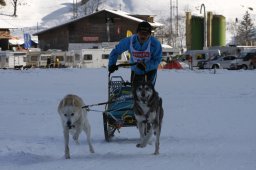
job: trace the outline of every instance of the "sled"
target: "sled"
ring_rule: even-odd
[[[108,103],[105,108],[105,110],[103,113],[104,134],[105,138],[105,139],[108,143],[117,131],[120,132],[119,130],[123,127],[127,127],[136,126],[136,122],[135,115],[133,111],[133,101],[132,90],[132,86],[130,82],[126,81],[120,76],[112,76],[111,78],[109,73],[108,92]]]

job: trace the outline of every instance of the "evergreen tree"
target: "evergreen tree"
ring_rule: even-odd
[[[248,11],[247,10],[244,16],[243,15],[243,19],[240,23],[238,27],[238,30],[236,39],[238,44],[241,45],[250,45],[251,41],[252,42],[254,35],[253,36],[254,31],[252,30],[254,30],[254,26],[252,22],[252,20]]]

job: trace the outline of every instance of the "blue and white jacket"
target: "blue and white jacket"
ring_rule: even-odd
[[[141,60],[145,62],[146,66],[146,72],[157,69],[160,62],[161,62],[162,58],[162,48],[160,43],[157,39],[152,36],[150,36],[148,40],[141,45],[138,39],[138,36],[139,35],[135,34],[131,36],[123,39],[115,47],[110,53],[108,66],[110,66],[114,64],[116,64],[118,56],[122,54],[123,52],[128,50],[131,56],[130,57],[130,63],[133,63]],[[137,74],[141,75],[146,73],[135,66],[131,66],[131,69]]]

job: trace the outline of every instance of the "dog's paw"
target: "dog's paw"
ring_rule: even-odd
[[[73,139],[78,146],[80,144],[78,140],[78,137],[77,136],[73,136]]]
[[[140,148],[144,148],[146,146],[144,145],[139,143],[139,144],[136,145],[136,147]]]
[[[159,155],[159,151],[155,151],[154,154],[155,155]]]
[[[70,155],[69,154],[65,154],[65,159],[70,159]]]
[[[95,152],[93,148],[90,148],[90,152],[92,153],[96,153]]]

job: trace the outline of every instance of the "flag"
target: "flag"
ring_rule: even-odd
[[[27,33],[24,33],[24,48],[27,49],[31,47],[31,35]]]

